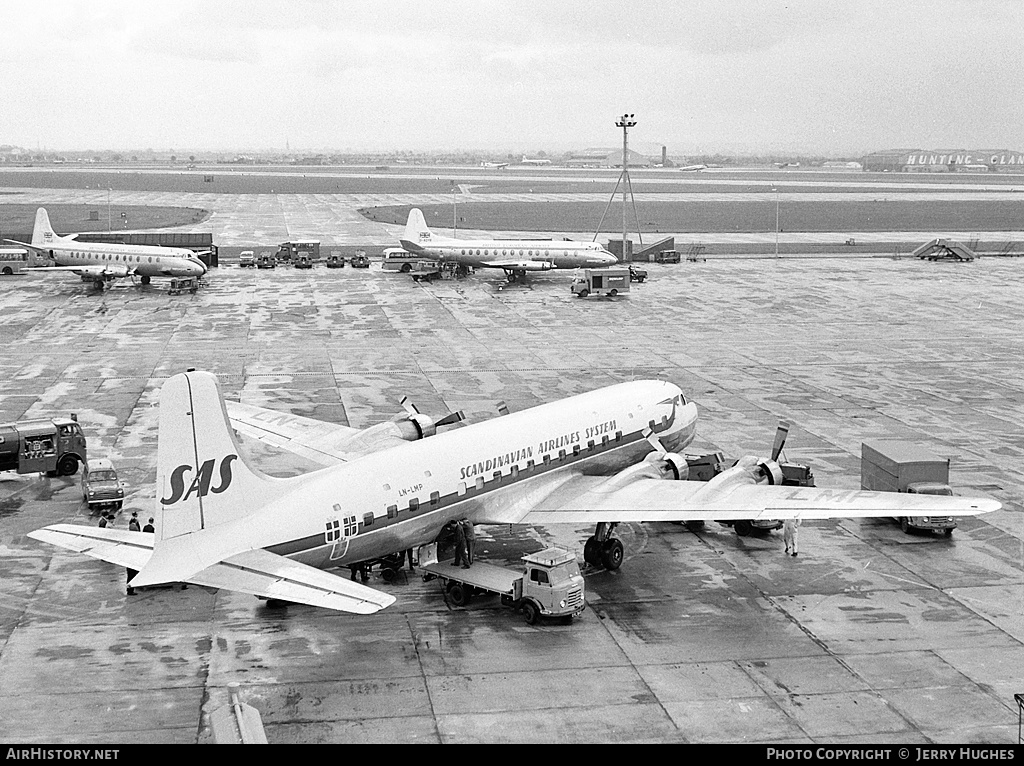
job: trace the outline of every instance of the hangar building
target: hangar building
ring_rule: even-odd
[[[1024,172],[1024,152],[1002,149],[952,149],[932,150],[910,149],[897,149],[879,152],[865,156],[862,160],[863,170],[873,172]]]

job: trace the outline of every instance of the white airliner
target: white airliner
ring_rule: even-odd
[[[686,481],[688,464],[680,452],[694,437],[698,410],[673,383],[651,380],[620,384],[437,434],[437,426],[458,416],[435,422],[411,407],[405,417],[360,430],[246,405],[225,405],[215,374],[191,371],[170,377],[161,391],[157,456],[156,534],[58,523],[32,532],[28,536],[137,571],[131,586],[187,582],[357,613],[372,613],[393,603],[394,596],[321,570],[365,562],[431,543],[449,520],[467,518],[477,524],[595,524],[595,532],[584,547],[585,560],[615,570],[623,563],[623,545],[612,532],[622,522],[948,515],[977,515],[1002,507],[991,499],[782,486],[781,466],[770,458],[745,457],[710,481]],[[272,479],[248,464],[232,429],[312,459],[326,467],[297,477]]]
[[[529,158],[524,155],[521,161],[521,164],[528,165],[550,165],[552,164],[551,160],[547,159],[539,158]]]
[[[101,288],[120,278],[139,276],[143,284],[149,284],[152,277],[200,277],[206,273],[206,267],[191,249],[142,245],[78,242],[73,235],[62,237],[53,232],[46,209],[38,207],[31,243],[15,242],[29,248],[55,265],[45,267],[50,271],[70,271],[91,280]],[[33,269],[30,273],[44,273]]]
[[[605,267],[617,263],[617,258],[598,243],[567,240],[505,240],[457,239],[434,234],[428,227],[421,211],[416,207],[410,211],[404,234],[400,241],[405,250],[443,261],[453,262],[476,268],[483,267],[503,269],[511,282],[526,278],[526,272],[587,267]]]
[[[482,167],[498,169],[503,169],[509,166],[509,163],[496,162],[492,161],[484,161],[480,163]]]
[[[682,172],[698,172],[707,169],[708,166],[704,164],[698,164],[694,165],[682,166],[678,168]]]

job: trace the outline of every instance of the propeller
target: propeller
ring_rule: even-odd
[[[415,428],[415,433],[403,434],[403,438],[414,440],[428,437],[434,435],[438,427],[452,425],[464,420],[465,416],[462,410],[448,414],[436,421],[428,415],[421,413],[408,396],[404,396],[400,402],[407,414],[399,419],[412,423]]]
[[[782,451],[789,431],[790,424],[785,421],[781,421],[778,426],[771,454],[771,460],[777,462]]]
[[[674,475],[674,479],[679,480],[686,480],[688,477],[689,465],[684,457],[676,453],[671,453],[667,451],[656,434],[650,428],[646,428],[643,432],[644,437],[651,445],[655,451],[652,455],[648,456],[648,460],[661,460]]]

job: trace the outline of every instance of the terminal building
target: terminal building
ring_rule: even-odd
[[[1024,172],[1024,152],[1001,149],[947,149],[941,150],[897,149],[870,154],[864,157],[861,162],[864,171],[875,172],[1010,172],[1019,173]]]

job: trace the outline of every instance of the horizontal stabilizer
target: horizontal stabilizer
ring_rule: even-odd
[[[360,614],[372,614],[394,603],[395,597],[335,575],[263,550],[251,550],[239,554],[205,569],[192,576],[176,580],[210,587],[234,590],[257,596]],[[31,538],[136,571],[142,570],[152,555],[154,534],[68,524],[56,524],[27,533]],[[142,587],[138,575],[130,584]]]
[[[127,568],[141,570],[149,559],[153,551],[154,537],[152,533],[137,532],[100,527],[65,524],[57,524],[29,532],[28,537]]]
[[[395,597],[341,577],[263,550],[251,550],[236,555],[204,570],[189,578],[189,582],[216,588],[223,588],[263,597],[359,614],[372,614],[394,603]]]

